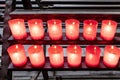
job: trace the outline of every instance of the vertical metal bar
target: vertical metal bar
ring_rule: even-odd
[[[43,4],[41,4],[41,0],[36,0],[37,3],[40,9],[42,9],[43,8]]]
[[[62,80],[62,79],[61,75],[60,77],[56,77],[56,80]]]
[[[16,0],[6,0],[6,6],[4,16],[5,16],[4,19],[4,25],[3,32],[3,36],[2,41],[3,39],[2,52],[2,57],[1,66],[2,64],[1,69],[1,74],[2,72],[1,77],[1,79],[0,80],[6,80],[7,79],[8,80],[8,74],[7,76],[8,72],[8,66],[10,61],[9,57],[7,53],[7,48],[9,47],[9,43],[7,41],[9,37],[11,34],[8,24],[8,20],[10,19],[10,15],[9,15],[11,11],[15,9],[15,4],[14,1]],[[12,5],[13,3],[14,5]]]
[[[12,0],[12,10],[13,12],[16,8],[16,0]]]
[[[32,5],[30,0],[22,0],[22,2],[25,10],[26,9],[32,9]]]
[[[49,71],[42,71],[43,76],[44,80],[48,80],[49,79],[48,72]]]
[[[6,75],[8,75],[8,79],[11,80],[12,80],[12,71],[10,70],[8,70],[8,74]]]

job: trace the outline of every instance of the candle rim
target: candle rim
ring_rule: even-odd
[[[43,47],[40,45],[33,45],[29,46],[29,47],[27,51],[28,51],[28,54],[32,54],[43,51]],[[34,47],[37,46],[36,48]]]
[[[111,45],[106,45],[105,48],[105,52],[107,50],[109,53],[118,55],[119,56],[120,56],[120,52],[119,54],[120,50],[117,46]],[[112,50],[112,51],[111,52],[111,50]]]
[[[111,24],[109,25],[113,25],[117,26],[118,25],[117,21],[108,19],[109,20],[102,20],[102,24],[108,24],[110,20]]]
[[[7,51],[10,55],[12,51],[13,54],[14,53],[21,49],[21,48],[24,49],[24,46],[21,44],[13,44],[15,45],[12,45],[7,48]],[[16,49],[16,45],[19,47],[17,48]]]
[[[77,45],[73,45],[69,45],[66,50],[67,50],[67,55],[69,52],[72,53],[76,54],[78,51],[78,53],[82,53],[82,48],[81,47]],[[76,48],[77,50],[74,49],[75,46],[76,46]],[[73,50],[74,50],[74,51],[73,52]]]
[[[76,24],[80,24],[80,21],[76,19],[70,18],[72,19],[69,19],[65,20],[65,24],[67,24],[67,23],[75,25]],[[74,23],[75,24],[72,23],[73,21]]]
[[[24,19],[18,18],[16,19],[10,19],[8,22],[9,26],[11,24],[9,23],[14,23],[15,25],[16,21],[19,22],[17,21],[21,22],[24,22]]]
[[[92,23],[93,24],[89,26],[92,26],[94,23],[97,27],[98,25],[98,21],[93,19],[88,19],[83,21],[84,24],[83,25]]]
[[[97,53],[101,54],[101,50],[99,46],[93,45],[89,45],[86,47],[86,51],[90,52],[92,54],[97,54],[95,53],[99,54]],[[94,48],[96,48],[96,51],[94,51]]]
[[[54,25],[58,24],[62,24],[62,21],[59,19],[51,19],[47,21],[47,24],[54,24]],[[56,22],[56,24],[53,23]]]
[[[48,49],[48,53],[51,54],[49,53],[54,54],[59,54],[63,53],[63,49],[62,46],[58,45],[55,45],[57,50],[56,51],[52,51],[55,50],[54,46],[50,46]],[[51,51],[51,49],[52,49],[52,50]]]
[[[31,19],[27,21],[29,27],[31,23],[32,24],[35,24],[36,26],[35,22],[37,22],[37,24],[43,24],[43,20],[41,19]]]

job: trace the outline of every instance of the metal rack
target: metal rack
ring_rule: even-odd
[[[63,0],[65,1],[61,0],[36,0],[36,2],[32,2],[29,0],[22,0],[23,7],[21,8],[17,8],[16,10],[16,4],[22,3],[20,2],[16,2],[16,0],[6,0],[6,5],[4,21],[5,25],[4,23],[3,39],[2,54],[2,71],[1,69],[2,75],[1,80],[5,80],[7,79],[12,80],[12,71],[32,71],[37,70],[42,72],[44,79],[45,80],[49,80],[48,71],[59,71],[84,70],[88,71],[90,70],[94,71],[107,70],[120,70],[120,62],[118,65],[115,69],[110,69],[104,66],[102,62],[102,56],[101,59],[100,66],[96,68],[90,68],[85,65],[85,62],[84,57],[82,57],[83,61],[81,67],[79,68],[72,68],[67,65],[66,58],[65,59],[65,64],[63,68],[55,69],[51,67],[47,56],[46,59],[46,63],[44,67],[39,69],[36,69],[32,67],[31,66],[29,61],[26,66],[22,68],[15,68],[11,62],[6,50],[10,45],[18,43],[21,43],[25,45],[34,44],[43,44],[44,46],[45,52],[46,50],[46,45],[59,44],[61,45],[78,44],[82,46],[83,45],[99,45],[102,47],[104,47],[106,45],[113,45],[120,46],[120,31],[119,33],[120,25],[120,9],[119,11],[120,6],[120,2],[119,0],[111,1],[106,0],[105,3],[104,2],[104,0],[96,0],[98,1],[92,0]],[[46,21],[53,18],[61,19],[63,22],[62,24],[64,29],[64,21],[69,18],[74,18],[79,20],[80,22],[81,20],[80,26],[84,25],[82,21],[86,19],[94,19],[98,21],[99,23],[99,28],[100,30],[101,21],[104,19],[110,19],[114,20],[118,22],[118,26],[116,34],[114,40],[110,41],[104,41],[104,40],[100,38],[99,33],[96,35],[98,35],[96,40],[94,41],[88,41],[84,40],[82,36],[77,40],[69,40],[65,37],[65,33],[63,33],[63,37],[62,40],[56,41],[51,41],[48,36],[47,29]],[[8,20],[10,19],[14,19],[17,18],[22,18],[26,21],[25,22],[30,19],[36,18],[40,18],[43,19],[44,23],[44,26],[46,30],[45,37],[43,40],[34,41],[30,38],[28,38],[25,40],[14,40],[11,34],[8,24]],[[78,2],[78,3],[75,7],[73,6],[67,6],[64,10],[65,4],[72,4],[74,1],[74,3]],[[119,79],[120,77],[120,76],[115,76],[113,77],[109,77],[115,79],[113,78]],[[36,4],[39,6],[33,8],[32,5],[32,4]],[[56,8],[54,5],[58,4],[59,1],[59,4]],[[59,76],[55,79],[59,80]],[[80,36],[82,33],[83,32],[80,32]],[[112,4],[114,3],[118,5],[116,5]],[[62,79],[61,76],[60,79]],[[87,3],[90,2],[89,4]],[[64,2],[64,6],[63,4]],[[52,4],[52,8],[51,6]],[[61,6],[62,4],[62,8]]]

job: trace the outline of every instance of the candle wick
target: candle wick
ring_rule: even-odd
[[[18,49],[18,45],[16,45],[16,49]]]

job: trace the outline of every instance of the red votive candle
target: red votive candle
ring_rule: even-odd
[[[51,66],[55,68],[59,68],[63,66],[64,64],[64,59],[63,52],[63,48],[61,46],[57,45],[52,45],[54,46],[51,46],[48,48],[49,58]]]
[[[102,22],[101,33],[101,37],[105,40],[112,40],[114,38],[117,26],[117,22],[110,20],[103,20]]]
[[[99,64],[100,60],[100,56],[101,50],[98,46],[94,46],[90,45],[91,46],[87,46],[86,49],[86,54],[85,61],[87,66],[92,67],[97,67]]]
[[[28,20],[28,24],[30,32],[32,39],[37,40],[42,39],[44,37],[44,33],[43,22],[41,19],[31,19],[33,20]]]
[[[66,37],[71,40],[74,40],[79,38],[79,26],[80,22],[78,20],[74,19],[69,19],[65,21],[66,31]]]
[[[33,45],[28,48],[28,52],[31,64],[34,66],[32,67],[42,67],[45,63],[45,58],[44,54],[43,47],[39,45]]]
[[[15,45],[10,46],[7,50],[12,62],[14,65],[14,66],[18,67],[22,67],[23,66],[27,63],[27,59],[23,45],[19,44],[15,44]]]
[[[74,67],[79,67],[81,63],[81,58],[82,50],[80,46],[75,45],[71,45],[67,47],[67,61],[69,65],[69,66]]]
[[[51,19],[53,20],[49,20],[47,21],[48,27],[48,31],[49,35],[52,40],[60,40],[62,37],[62,21],[58,19]]]
[[[12,19],[14,20],[10,20],[8,21],[10,29],[14,38],[18,40],[23,39],[27,36],[26,28],[25,27],[24,20],[22,19]]]
[[[118,64],[120,51],[118,47],[110,45],[108,45],[105,47],[104,54],[103,61],[106,66],[110,68],[115,68],[117,65]]]
[[[96,35],[97,31],[98,23],[96,20],[84,20],[83,34],[83,37],[87,40],[95,40],[96,39]]]

